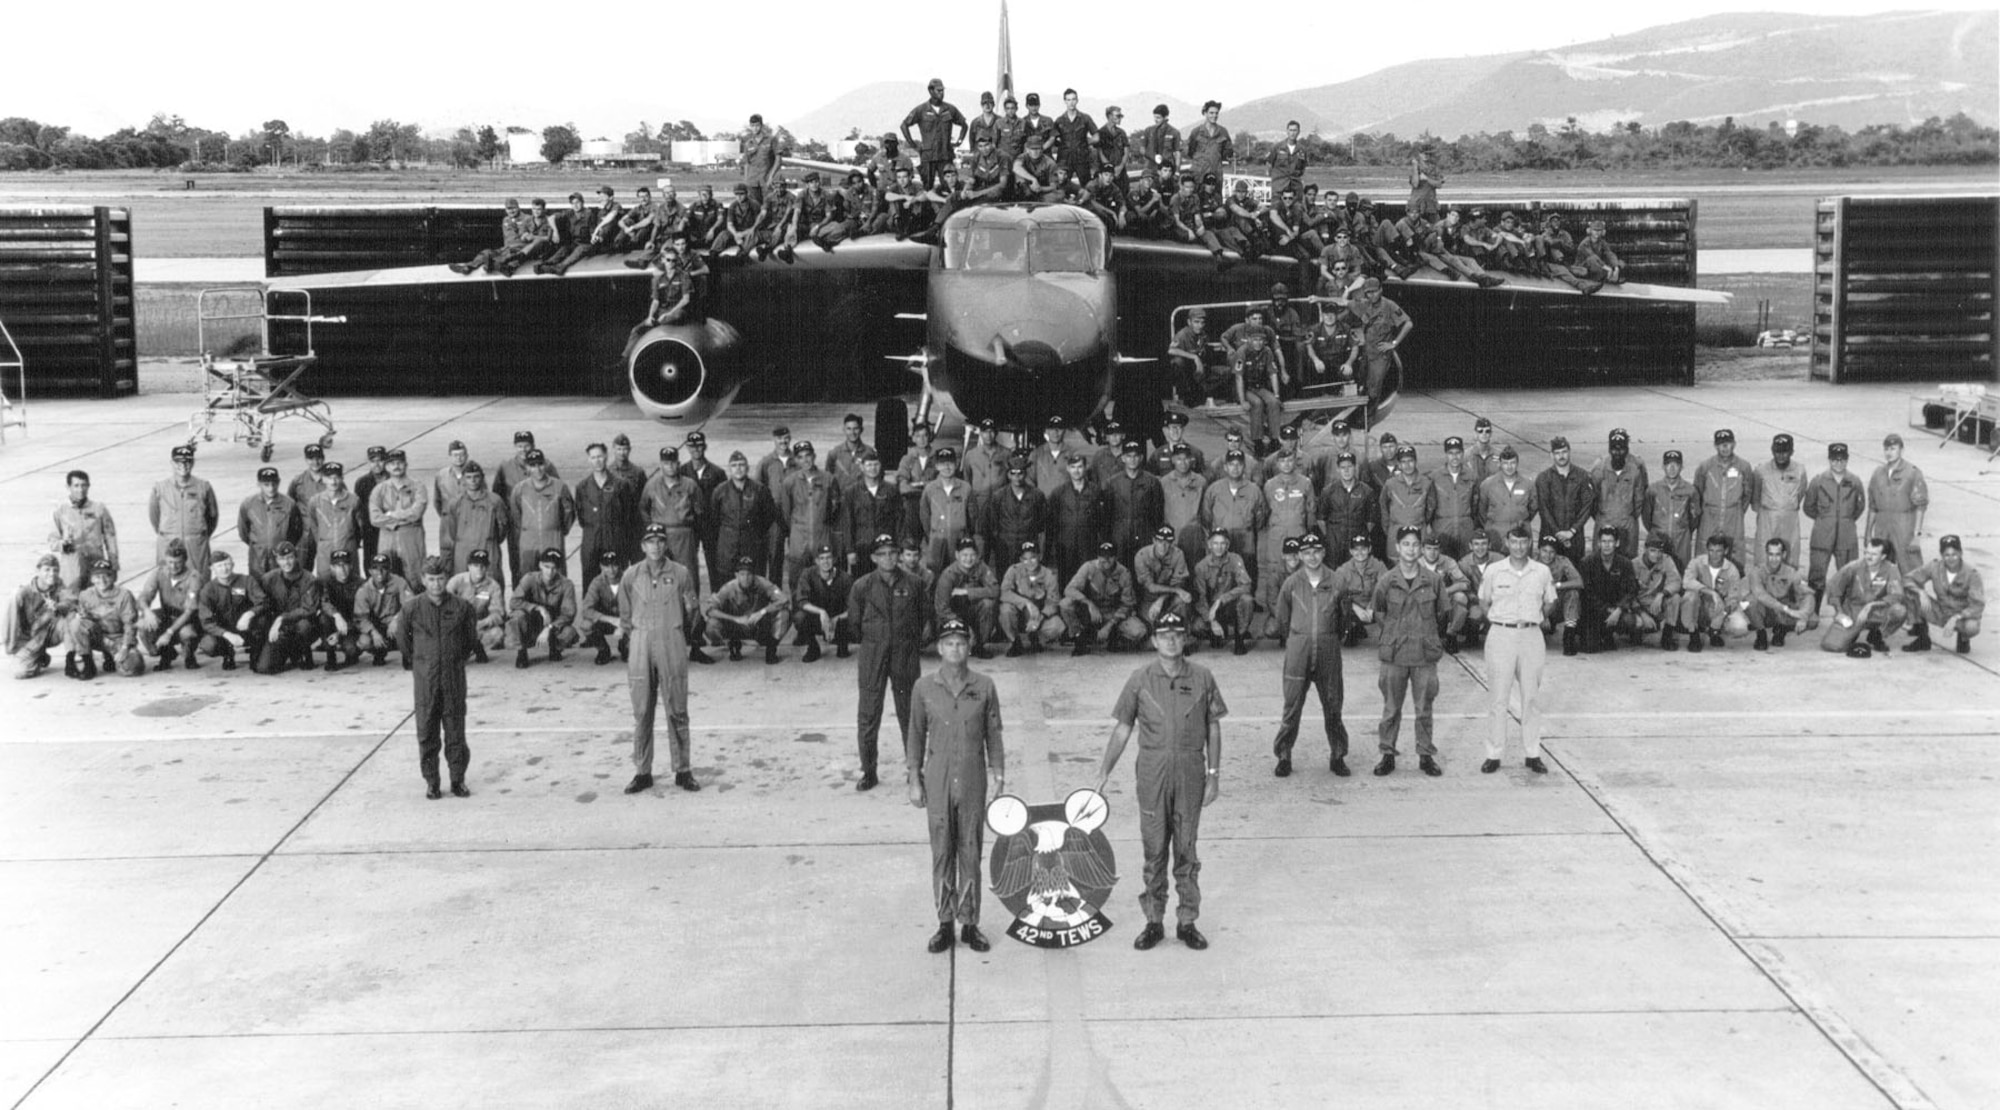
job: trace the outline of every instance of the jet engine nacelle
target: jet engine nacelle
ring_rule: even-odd
[[[700,323],[658,325],[639,335],[625,350],[629,383],[634,401],[647,416],[663,421],[701,423],[718,414],[732,402],[744,379],[740,367],[741,334],[727,322],[712,318]]]

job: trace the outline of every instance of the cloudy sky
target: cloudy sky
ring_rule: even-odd
[[[23,115],[95,136],[168,112],[205,127],[240,133],[275,117],[310,135],[390,118],[436,128],[482,123],[534,126],[573,120],[585,134],[621,135],[643,120],[690,119],[705,128],[736,127],[753,110],[780,124],[869,81],[944,78],[968,107],[993,80],[1000,0],[922,5],[782,0],[520,5],[449,0],[351,0],[325,5],[212,0],[196,5],[109,0],[80,11],[48,0],[24,0],[5,20],[7,47],[0,69],[0,116]],[[1194,101],[1213,96],[1227,103],[1348,79],[1409,60],[1560,47],[1724,11],[1765,10],[1744,1],[1686,0],[1670,5],[1554,0],[1528,5],[1424,7],[1442,17],[1415,23],[1399,4],[1291,3],[1279,26],[1271,6],[1009,0],[1017,88],[1087,86],[1104,96],[1155,89]],[[1958,6],[1900,0],[1804,0],[1784,9],[1831,16]],[[92,28],[108,38],[110,61],[94,72],[79,38]]]

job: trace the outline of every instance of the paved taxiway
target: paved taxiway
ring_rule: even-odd
[[[1336,781],[1310,741],[1291,780],[1270,777],[1269,740],[1280,705],[1277,650],[1205,657],[1229,697],[1221,800],[1203,823],[1206,953],[1131,950],[1140,857],[1128,759],[1109,792],[1120,871],[1107,940],[1048,954],[999,938],[991,954],[932,957],[924,821],[904,800],[900,757],[885,761],[885,789],[854,794],[852,662],[721,663],[693,675],[694,762],[707,790],[624,797],[629,712],[622,671],[573,652],[564,663],[474,668],[471,800],[424,801],[400,669],[283,675],[177,671],[135,679],[0,681],[0,1104],[34,1108],[411,1106],[1074,1107],[1989,1107],[2000,1103],[1991,1047],[2000,1031],[2000,636],[1973,650],[1860,661],[1819,653],[1810,636],[1764,655],[1741,642],[1696,656],[1647,648],[1551,662],[1543,693],[1553,774],[1477,774],[1485,705],[1479,652],[1445,661],[1437,717],[1445,778],[1364,773],[1378,704],[1372,647],[1347,653],[1347,716],[1362,773]],[[1713,428],[1730,426],[1753,461],[1782,429],[1816,470],[1829,440],[1848,440],[1865,476],[1884,431],[1904,429],[1934,495],[1925,550],[1951,530],[1990,579],[2000,578],[2000,480],[1980,452],[1905,430],[1904,389],[1748,382],[1692,388],[1405,395],[1391,426],[1425,452],[1484,412],[1539,470],[1549,434],[1567,433],[1587,464],[1611,426],[1628,427],[1650,467],[1667,446],[1705,457]],[[0,562],[9,590],[28,574],[68,467],[87,467],[120,523],[127,578],[151,557],[143,503],[195,400],[171,393],[111,402],[33,402],[31,428],[0,449]],[[627,430],[644,458],[680,432],[646,423],[621,399],[337,399],[338,457],[354,466],[369,443],[406,445],[420,480],[458,437],[491,465],[523,427],[575,478],[584,444]],[[1004,700],[1012,789],[1040,802],[1092,781],[1114,689],[1135,658],[1050,656],[985,663]],[[708,429],[713,457],[764,452],[772,422],[830,447],[842,408],[737,408]],[[216,483],[227,521],[252,486],[255,452],[221,442],[202,447],[198,472]],[[296,437],[280,451],[287,479],[299,466]],[[987,897],[989,934],[1005,914]]]

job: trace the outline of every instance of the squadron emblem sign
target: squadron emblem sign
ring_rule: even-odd
[[[1102,828],[1109,808],[1102,794],[1088,788],[1072,792],[1062,804],[1029,805],[1015,795],[1003,795],[988,803],[986,821],[996,838],[989,863],[993,890],[1014,918],[1005,932],[1020,942],[1042,948],[1074,948],[1103,936],[1113,924],[1100,910],[1116,880],[1114,855]]]

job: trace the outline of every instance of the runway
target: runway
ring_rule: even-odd
[[[707,789],[627,796],[630,713],[623,672],[579,653],[520,672],[501,661],[472,671],[472,799],[425,802],[408,724],[409,682],[397,667],[276,676],[179,670],[128,680],[0,682],[0,1107],[954,1107],[1985,1107],[2000,1104],[2000,1074],[1990,1062],[2000,984],[2000,641],[1988,634],[1964,657],[1948,651],[1859,661],[1820,652],[1812,635],[1765,654],[1740,641],[1696,656],[1649,647],[1550,661],[1542,698],[1551,774],[1477,772],[1487,726],[1484,657],[1475,649],[1444,662],[1436,729],[1445,776],[1368,776],[1379,704],[1372,644],[1344,656],[1355,778],[1334,779],[1310,722],[1291,779],[1270,777],[1269,739],[1281,707],[1276,648],[1201,656],[1228,697],[1221,798],[1203,817],[1203,926],[1214,947],[1133,952],[1141,860],[1129,757],[1108,790],[1118,871],[1109,937],[1078,950],[1043,952],[1005,940],[999,900],[984,899],[992,953],[924,954],[932,919],[924,817],[907,804],[895,729],[885,728],[883,790],[855,794],[852,661],[720,663],[693,673],[694,768]],[[1404,393],[1389,427],[1429,465],[1483,413],[1536,472],[1559,432],[1588,466],[1615,425],[1653,470],[1667,447],[1704,459],[1713,429],[1730,426],[1753,464],[1783,430],[1813,471],[1840,439],[1865,479],[1885,431],[1903,431],[1933,493],[1925,552],[1948,530],[1989,578],[2000,574],[2000,478],[1981,452],[1904,427],[1904,389],[1749,381],[1681,388]],[[0,564],[25,581],[70,467],[86,467],[120,525],[126,579],[151,560],[144,501],[197,400],[182,393],[108,401],[32,401],[29,430],[0,449]],[[641,462],[682,433],[645,422],[621,399],[338,399],[336,457],[356,467],[367,444],[406,447],[420,482],[459,438],[491,469],[525,427],[574,482],[587,444],[627,431]],[[1065,654],[974,664],[995,678],[1005,713],[1010,788],[1037,803],[1093,782],[1114,691],[1139,657]],[[707,428],[711,458],[764,454],[774,422],[826,449],[840,438],[837,406],[738,406]],[[196,472],[215,483],[227,527],[259,464],[253,449],[203,444]],[[1221,431],[1198,421],[1191,438],[1214,455]],[[301,467],[295,439],[277,460],[287,480]]]

